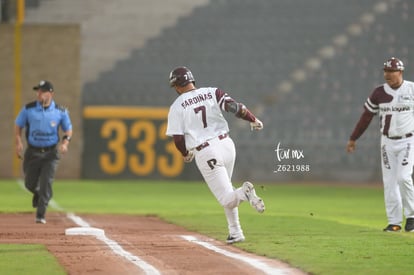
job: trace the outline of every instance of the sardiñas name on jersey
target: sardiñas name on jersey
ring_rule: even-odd
[[[211,92],[209,92],[205,94],[200,94],[192,98],[185,100],[184,101],[181,105],[184,109],[187,107],[192,106],[190,105],[196,104],[200,102],[204,102],[205,101],[213,98]]]

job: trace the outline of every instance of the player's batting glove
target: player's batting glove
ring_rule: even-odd
[[[263,123],[257,118],[256,117],[254,122],[250,122],[250,126],[252,131],[255,130],[262,130],[263,128]]]
[[[193,151],[188,151],[187,155],[183,157],[184,161],[184,162],[188,163],[192,162],[193,158],[194,160],[194,156],[195,156]]]

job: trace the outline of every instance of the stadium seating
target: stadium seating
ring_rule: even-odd
[[[406,63],[408,79],[414,63],[414,52],[407,50],[413,47],[414,38],[407,35],[414,20],[409,14],[409,0],[384,1],[370,0],[363,1],[351,0],[341,2],[328,0],[255,0],[211,0],[200,4],[187,13],[176,16],[177,21],[165,25],[153,36],[145,36],[145,42],[137,44],[114,62],[83,83],[83,105],[124,105],[169,106],[176,95],[168,87],[167,79],[169,71],[176,66],[186,65],[193,71],[198,86],[213,85],[228,91],[234,98],[246,104],[259,115],[265,124],[264,133],[250,134],[247,125],[229,118],[232,129],[231,133],[237,144],[238,159],[235,174],[238,179],[251,178],[265,180],[292,179],[325,180],[376,180],[380,179],[379,134],[376,119],[359,142],[358,151],[351,155],[346,154],[345,147],[348,138],[362,110],[363,103],[374,87],[383,82],[381,68],[385,59],[396,55]],[[275,150],[279,141],[285,148],[303,150],[305,158],[298,160],[277,161]],[[310,164],[310,171],[302,173],[273,173],[277,164]],[[86,20],[86,37],[96,31]],[[153,24],[154,20],[147,19],[146,26]],[[147,1],[129,1],[130,6],[135,2],[143,3]],[[140,32],[131,38],[140,39]],[[249,168],[252,162],[256,163],[254,169]]]

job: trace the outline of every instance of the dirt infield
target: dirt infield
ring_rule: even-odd
[[[105,237],[115,242],[128,252],[153,267],[161,274],[270,274],[280,270],[280,274],[304,274],[300,270],[294,269],[281,262],[246,253],[235,247],[186,230],[173,224],[169,224],[155,217],[149,217],[118,215],[84,215],[80,217],[92,227],[103,229],[105,233]],[[44,244],[69,274],[148,274],[152,273],[139,268],[137,264],[125,257],[116,254],[112,248],[95,236],[72,235],[65,235],[65,229],[78,226],[63,213],[50,212],[47,216],[47,224],[35,224],[33,213],[17,214],[1,214],[0,243]],[[210,250],[194,242],[186,240],[181,236],[191,236],[210,246],[215,247],[217,251]],[[271,268],[270,272],[259,268],[263,264]],[[236,257],[248,258],[251,263],[240,260]],[[234,256],[233,257],[220,253],[224,251]]]

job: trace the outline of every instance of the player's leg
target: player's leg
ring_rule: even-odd
[[[227,239],[227,243],[232,243],[244,241],[245,239],[241,226],[239,218],[238,206],[232,208],[224,207],[225,215],[227,220],[229,235]],[[219,142],[221,150],[223,155],[224,163],[227,173],[230,184],[231,180],[235,162],[236,154],[234,143],[232,139],[229,137],[225,139],[220,141]]]
[[[229,138],[222,140],[216,140],[212,142],[213,147],[216,151],[216,155],[219,156],[218,159],[222,160],[227,172],[228,176],[227,182],[218,182],[218,186],[210,188],[218,188],[217,196],[220,196],[219,202],[225,207],[232,208],[237,206],[243,201],[249,201],[252,207],[256,209],[261,214],[265,209],[264,203],[262,199],[257,196],[253,185],[249,182],[244,182],[242,186],[236,189],[232,186],[231,179],[231,175],[233,170],[235,159],[235,149],[233,141]],[[227,186],[226,190],[221,190],[223,184]],[[230,186],[233,189],[229,189]]]
[[[398,159],[397,155],[395,154],[395,150],[393,142],[385,137],[382,137],[381,148],[381,155],[382,171],[384,190],[384,198],[388,224],[397,225],[401,226],[403,218],[402,217],[402,204],[401,200],[400,191],[397,181],[397,174],[399,166]]]
[[[234,144],[231,140],[227,142],[213,141],[209,142],[211,145],[196,153],[195,157],[196,163],[202,175],[210,190],[220,204],[223,206],[228,226],[229,234],[227,241],[229,243],[244,241],[244,236],[240,224],[237,205],[238,206],[240,201],[232,185],[231,180],[235,158],[235,149]]]
[[[218,147],[221,152],[225,168],[226,168],[227,174],[230,181],[231,182],[233,172],[235,163],[236,156],[236,152],[235,147],[233,140],[229,137],[217,142],[218,143]]]
[[[245,239],[240,223],[239,218],[238,207],[230,208],[224,207],[224,210],[228,226],[229,235],[227,239],[227,243],[232,243],[244,241]]]
[[[235,191],[232,185],[229,173],[233,173],[231,166],[234,165],[235,151],[234,144],[231,139],[225,138],[227,139],[208,141],[211,145],[196,153],[195,156],[196,163],[202,175],[210,190],[222,206],[230,209],[238,206],[242,200],[245,200],[245,196],[238,190]]]
[[[414,147],[413,149],[414,142],[414,138],[408,138],[406,143],[401,143],[402,148],[399,154],[399,164],[400,172],[399,170],[397,181],[398,179],[399,184],[404,214],[406,218],[414,218],[414,188],[412,176],[413,171],[414,159]]]

